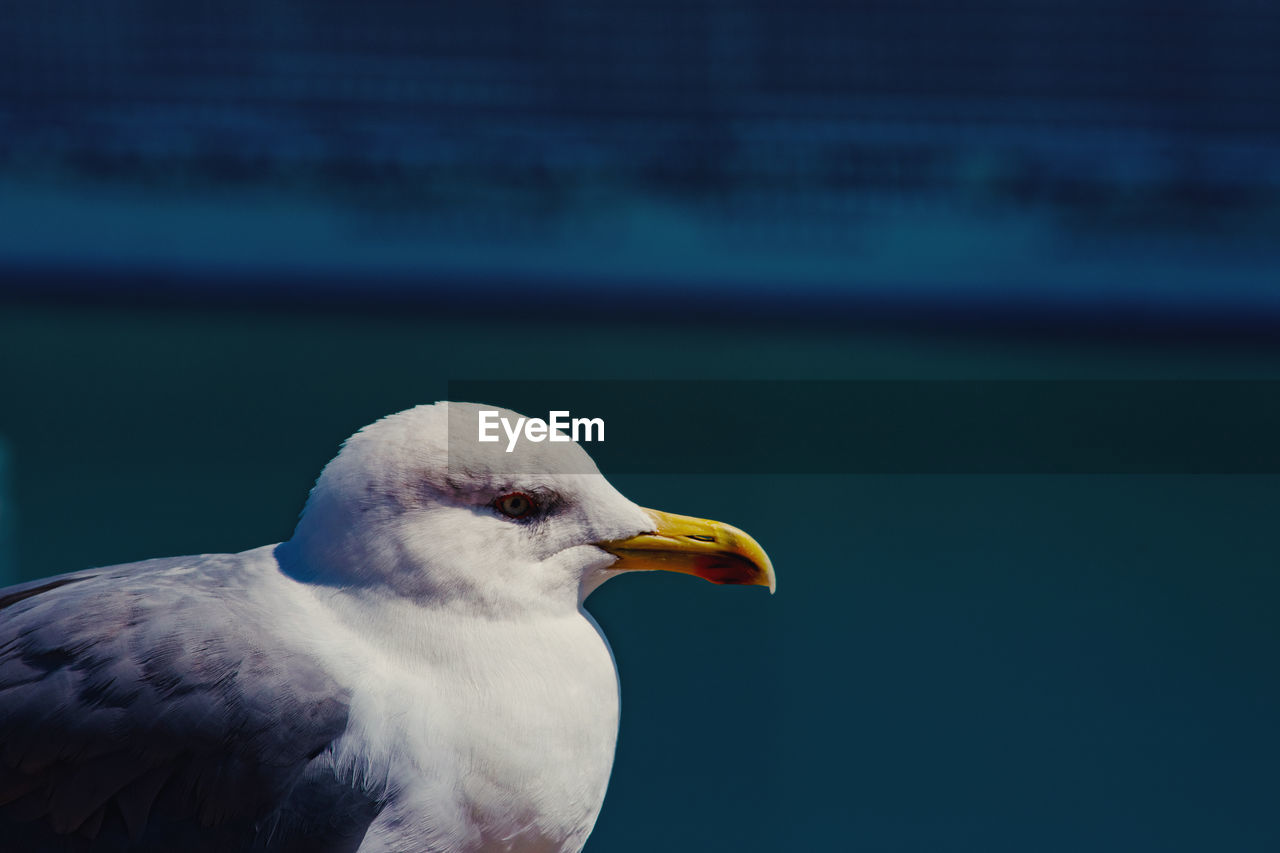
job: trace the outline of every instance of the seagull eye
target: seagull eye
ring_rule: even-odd
[[[505,516],[515,519],[525,518],[532,514],[537,508],[536,502],[527,493],[515,492],[497,498],[494,505]]]

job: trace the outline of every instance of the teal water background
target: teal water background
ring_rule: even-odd
[[[615,648],[623,685],[623,723],[612,787],[588,851],[884,851],[1273,850],[1280,846],[1277,653],[1280,649],[1280,565],[1276,535],[1280,477],[1259,475],[754,475],[619,473],[610,479],[640,504],[728,521],[756,535],[778,568],[778,595],[656,574],[614,580],[588,601]],[[635,322],[407,311],[399,314],[64,306],[10,302],[0,312],[0,433],[8,444],[16,573],[19,579],[156,556],[244,549],[287,538],[315,475],[350,432],[383,414],[440,398],[454,378],[660,379],[1276,378],[1280,352],[1219,342],[1046,340],[859,332],[766,321]],[[751,419],[752,399],[725,401]]]

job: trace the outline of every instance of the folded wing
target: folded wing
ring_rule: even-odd
[[[281,638],[243,580],[240,555],[218,555],[154,561],[87,571],[0,590],[0,833],[7,851],[75,849],[195,851],[253,849],[354,850],[380,805],[333,775],[329,749],[347,726],[348,696],[319,663]]]

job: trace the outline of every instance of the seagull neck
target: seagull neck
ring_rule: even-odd
[[[523,621],[576,614],[580,610],[581,594],[576,586],[564,588],[562,595],[506,596],[500,584],[488,590],[455,575],[452,583],[436,583],[420,568],[404,571],[388,570],[354,574],[349,570],[335,570],[334,561],[315,554],[296,538],[275,546],[274,554],[281,573],[292,580],[318,591],[329,589],[334,595],[325,598],[359,600],[362,607],[386,605],[410,606],[419,611],[428,611],[496,621]],[[337,566],[361,564],[357,561],[336,561]],[[389,581],[390,577],[405,581],[398,585]],[[415,579],[413,583],[406,582],[411,577]]]

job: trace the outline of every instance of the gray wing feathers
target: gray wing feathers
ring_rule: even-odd
[[[101,841],[103,849],[121,849],[163,829],[166,843],[176,842],[178,827],[222,828],[204,835],[241,846],[278,829],[281,813],[296,824],[310,821],[306,803],[290,803],[290,795],[307,772],[309,790],[325,779],[319,757],[347,726],[347,695],[318,663],[275,636],[251,602],[246,586],[238,582],[238,555],[194,558],[199,570],[178,559],[107,568],[0,591],[0,827],[26,821],[29,836],[39,828]]]

